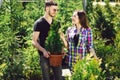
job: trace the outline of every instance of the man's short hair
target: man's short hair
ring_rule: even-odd
[[[47,1],[45,3],[45,8],[51,6],[57,6],[57,3],[51,0]]]

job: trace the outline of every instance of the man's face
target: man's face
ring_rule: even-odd
[[[49,10],[47,11],[49,16],[53,17],[57,14],[58,8],[57,6],[51,6],[47,9]]]

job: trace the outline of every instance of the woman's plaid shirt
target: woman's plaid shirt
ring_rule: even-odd
[[[69,50],[68,54],[69,52],[69,66],[72,67],[72,66],[78,59],[82,59],[86,54],[87,50],[88,50],[93,47],[92,31],[90,28],[84,29],[86,28],[81,28],[79,34],[79,39],[78,44],[75,48],[74,41],[74,37],[76,33],[77,35],[77,29],[74,25],[73,27],[69,27],[67,30],[67,37],[68,41],[67,39],[69,47],[69,48],[68,52]]]

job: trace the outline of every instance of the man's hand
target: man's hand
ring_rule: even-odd
[[[50,56],[50,52],[45,50],[44,49],[43,55],[44,57],[49,58]]]

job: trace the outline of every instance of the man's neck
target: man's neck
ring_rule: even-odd
[[[50,16],[46,14],[45,13],[44,17],[49,24],[53,23],[52,22],[53,17]]]

